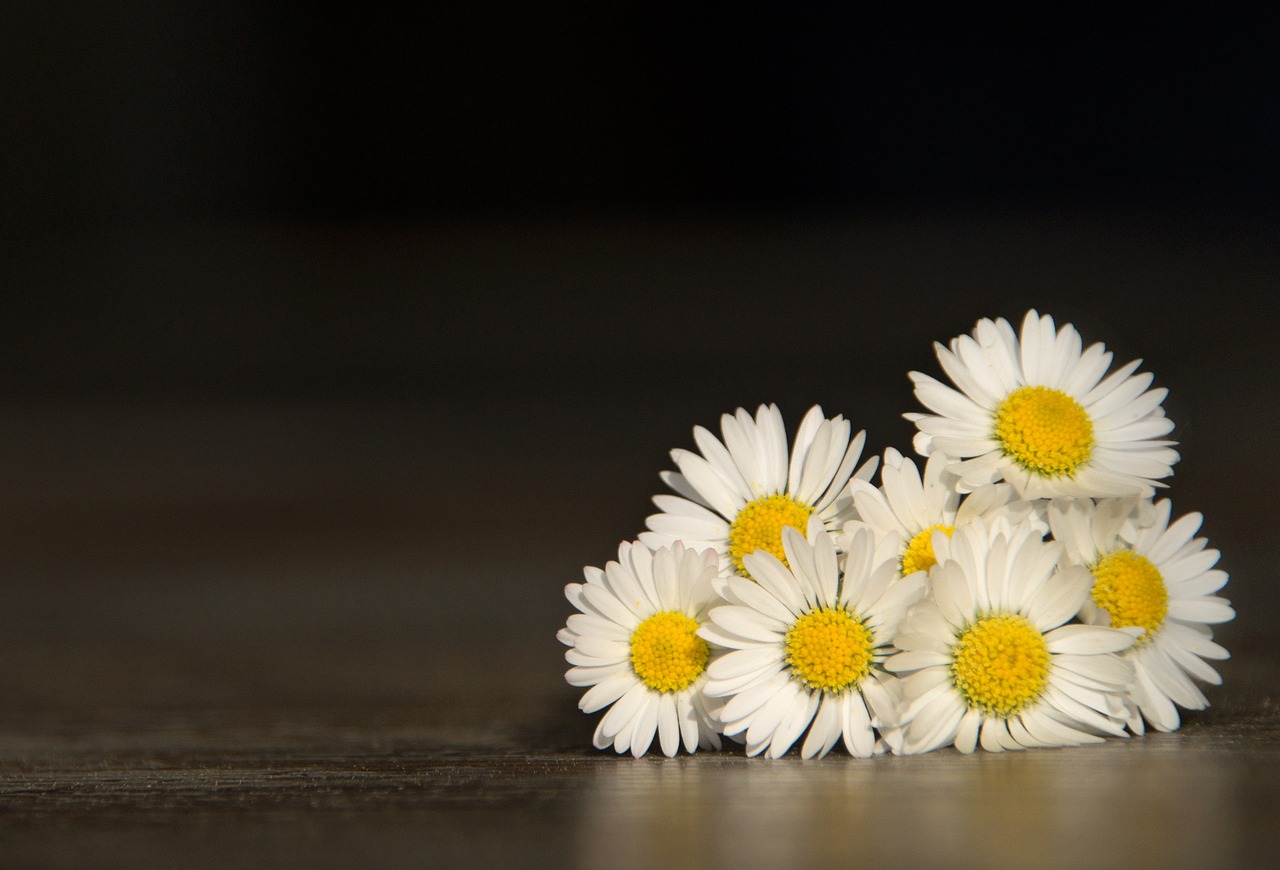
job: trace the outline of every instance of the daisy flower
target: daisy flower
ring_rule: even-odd
[[[955,475],[947,470],[948,458],[939,452],[929,456],[922,476],[915,463],[893,448],[887,448],[880,470],[880,488],[860,479],[850,480],[849,491],[857,518],[846,522],[836,541],[842,545],[856,529],[868,528],[880,535],[896,534],[902,543],[899,555],[900,573],[904,576],[919,570],[928,571],[937,563],[932,544],[932,532],[940,530],[949,536],[955,529],[977,517],[990,521],[1001,515],[1011,522],[1030,520],[1045,532],[1047,528],[1040,516],[1043,511],[1038,504],[1018,498],[1015,490],[1007,484],[986,485],[964,495],[957,490]]]
[[[932,596],[909,610],[895,642],[902,651],[886,660],[885,669],[902,675],[905,700],[903,752],[910,755],[950,745],[968,754],[980,743],[989,752],[1099,742],[1103,735],[1123,736],[1124,693],[1132,679],[1132,667],[1116,653],[1130,647],[1136,633],[1098,626],[1069,624],[1088,595],[1093,580],[1084,567],[1060,565],[1061,544],[1045,541],[1033,525],[975,519],[948,536],[935,531],[932,543],[939,562],[932,575]]]
[[[656,733],[663,754],[673,757],[682,743],[687,751],[720,746],[711,711],[701,693],[706,668],[717,652],[697,632],[717,598],[711,586],[717,564],[714,551],[697,552],[678,543],[653,552],[638,543],[621,543],[617,561],[608,562],[604,569],[585,567],[585,583],[568,583],[564,593],[579,613],[571,615],[556,637],[568,647],[566,682],[576,687],[590,687],[580,700],[579,708],[589,714],[610,706],[595,730],[593,745],[600,750],[612,745],[619,754],[629,751],[636,757],[646,754]]]
[[[865,443],[864,430],[851,437],[851,424],[840,415],[826,419],[820,406],[813,406],[803,418],[789,453],[782,415],[776,405],[760,405],[753,419],[745,409],[721,416],[722,441],[700,425],[692,431],[701,454],[677,448],[670,453],[679,471],[663,472],[661,478],[679,495],[658,495],[652,499],[661,512],[648,517],[640,541],[653,549],[680,540],[692,547],[714,549],[719,555],[720,573],[747,576],[744,556],[761,549],[784,560],[781,532],[785,527],[837,533],[848,516],[849,500],[841,494],[852,475]],[[874,457],[857,470],[856,477],[869,480],[879,461]]]
[[[868,529],[852,534],[842,573],[833,539],[824,533],[809,541],[795,527],[781,530],[786,562],[764,549],[743,556],[753,580],[734,575],[717,579],[715,586],[729,603],[710,609],[710,621],[699,630],[700,637],[730,650],[708,665],[707,696],[726,699],[719,715],[726,736],[745,735],[747,755],[783,756],[807,729],[800,755],[805,758],[825,755],[842,739],[851,756],[868,757],[877,750],[876,728],[896,726],[899,702],[894,678],[880,668],[907,606],[924,594],[924,574],[898,579],[896,540],[880,546]]]
[[[1145,632],[1124,655],[1136,669],[1127,724],[1136,735],[1144,733],[1144,721],[1161,732],[1180,728],[1179,708],[1200,711],[1209,703],[1192,678],[1217,686],[1222,677],[1203,659],[1226,660],[1230,653],[1212,640],[1210,625],[1229,621],[1236,615],[1226,599],[1213,595],[1225,585],[1229,575],[1216,568],[1220,551],[1206,548],[1206,538],[1194,536],[1203,522],[1200,513],[1186,514],[1170,525],[1171,505],[1167,498],[1153,504],[1148,500],[1112,499],[1099,501],[1055,499],[1050,505],[1049,516],[1053,536],[1064,544],[1066,560],[1087,566],[1093,575],[1092,595],[1084,601],[1079,617],[1088,624],[1140,628]]]
[[[965,489],[1007,479],[1027,500],[1060,496],[1152,496],[1158,480],[1169,476],[1179,458],[1172,441],[1158,440],[1174,429],[1161,408],[1167,389],[1149,389],[1151,374],[1133,374],[1142,361],[1134,360],[1104,378],[1113,357],[1100,342],[1083,350],[1079,333],[1070,323],[1055,331],[1053,318],[1028,311],[1018,336],[1006,320],[979,320],[972,334],[952,339],[949,349],[935,343],[936,356],[955,389],[919,372],[910,372],[917,399],[933,413],[910,413],[905,416],[919,427],[914,442],[916,451],[925,457],[939,451],[955,457],[955,469]]]

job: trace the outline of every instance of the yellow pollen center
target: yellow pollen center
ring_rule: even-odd
[[[632,634],[630,642],[632,668],[643,683],[651,689],[661,692],[678,691],[687,687],[704,671],[709,657],[708,643],[696,635],[698,625],[695,620],[679,612],[669,610],[660,612],[644,620]]]
[[[1047,685],[1051,657],[1041,633],[1022,616],[1006,612],[979,618],[961,633],[952,650],[951,676],[967,705],[988,715],[1007,718],[1021,711],[1037,700]]]
[[[1084,409],[1075,399],[1056,389],[1040,386],[1025,386],[1009,394],[996,409],[994,435],[1001,443],[1006,454],[1028,471],[1047,477],[1072,475],[1091,455],[1094,444],[1092,423]]]
[[[1101,558],[1092,569],[1095,580],[1091,597],[1097,606],[1110,614],[1112,626],[1118,628],[1137,626],[1146,629],[1147,634],[1137,640],[1139,644],[1146,642],[1161,626],[1168,610],[1168,594],[1159,570],[1144,556],[1128,550],[1119,550]]]
[[[931,540],[933,532],[941,530],[949,537],[954,533],[954,526],[942,524],[936,524],[926,528],[914,536],[908,544],[900,562],[901,573],[905,576],[918,571],[929,571],[937,562]]]
[[[863,622],[847,610],[824,607],[802,615],[785,635],[786,660],[795,678],[810,688],[837,694],[858,683],[869,672],[873,654],[873,635]]]
[[[745,577],[750,576],[742,563],[742,557],[758,549],[764,549],[786,564],[782,541],[782,528],[792,526],[804,532],[813,509],[783,494],[774,494],[754,500],[743,507],[731,525],[729,537],[729,553],[738,574]]]

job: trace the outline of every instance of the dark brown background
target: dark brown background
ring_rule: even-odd
[[[859,847],[900,864],[952,862],[1018,863],[1032,845],[1051,843],[1047,862],[1078,858],[1073,830],[1093,825],[1104,853],[1135,862],[1241,865],[1272,848],[1277,595],[1270,548],[1276,471],[1277,81],[1271,22],[1252,15],[1169,14],[1138,20],[1063,12],[1019,19],[848,11],[800,14],[741,5],[712,13],[642,4],[362,6],[325,10],[281,4],[9,3],[0,5],[0,537],[0,854],[24,865],[308,864],[590,863],[618,848],[637,861],[736,863],[785,847],[795,864],[818,863],[855,846],[799,835],[823,815],[896,833]],[[569,611],[560,590],[641,530],[670,450],[735,406],[777,401],[792,426],[813,402],[867,429],[869,450],[910,449],[908,369],[936,372],[931,348],[989,315],[1016,319],[1035,306],[1155,373],[1184,454],[1169,488],[1176,512],[1201,511],[1240,616],[1217,635],[1235,655],[1212,707],[1176,736],[1016,759],[929,759],[762,766],[734,754],[632,764],[589,750],[593,719],[577,713],[554,634]],[[915,803],[930,788],[929,816],[882,817],[869,793]],[[1007,832],[1004,840],[968,839],[974,824]],[[776,819],[796,836],[756,840]]]

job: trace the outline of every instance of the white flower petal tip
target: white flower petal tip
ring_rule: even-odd
[[[1166,438],[1174,427],[1163,411],[1164,389],[1150,389],[1151,374],[1134,374],[1138,360],[1107,374],[1112,355],[1099,343],[1083,349],[1080,335],[1070,323],[1056,330],[1052,317],[1028,311],[1017,333],[1004,318],[979,320],[971,334],[954,337],[947,347],[935,346],[937,358],[952,387],[919,372],[911,373],[916,397],[929,411],[908,416],[918,428],[914,447],[921,455],[948,454],[962,490],[1006,480],[1023,498],[1152,496],[1180,457]]]
[[[585,583],[567,585],[565,595],[579,612],[570,616],[556,637],[566,645],[567,683],[587,689],[578,705],[586,714],[606,710],[593,735],[593,746],[639,757],[654,749],[672,757],[682,748],[691,754],[701,747],[719,747],[717,704],[703,696],[707,669],[724,651],[701,635],[711,608],[724,603],[713,588],[719,559],[714,549],[697,550],[678,542],[652,551],[637,542],[620,544],[617,558],[603,568],[584,568]]]

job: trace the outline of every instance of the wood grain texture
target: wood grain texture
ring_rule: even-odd
[[[1190,717],[1182,731],[1082,748],[965,757],[949,749],[919,757],[858,760],[836,753],[820,761],[746,759],[739,747],[673,759],[620,757],[589,748],[594,719],[575,710],[576,693],[560,682],[555,660],[510,657],[493,683],[455,684],[414,673],[430,646],[366,641],[345,649],[346,671],[335,671],[311,649],[284,641],[256,651],[259,667],[311,675],[311,683],[282,701],[246,688],[233,706],[157,699],[149,706],[114,706],[90,691],[74,703],[54,692],[16,708],[10,691],[0,723],[0,862],[7,866],[171,867],[175,866],[818,867],[871,863],[883,866],[1251,867],[1280,848],[1280,706],[1274,693],[1280,669],[1275,651],[1247,651],[1225,665],[1225,685],[1211,691],[1212,708]],[[163,660],[122,649],[102,671],[148,665],[164,686],[196,676],[186,655]],[[87,653],[84,648],[47,659],[66,669]],[[11,669],[4,679],[11,690],[20,683]],[[383,684],[357,678],[378,672]]]

